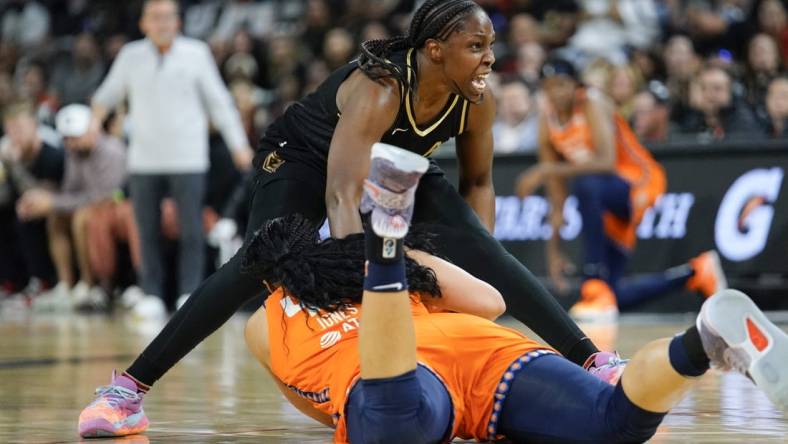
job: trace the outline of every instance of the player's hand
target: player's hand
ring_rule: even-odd
[[[521,198],[523,198],[533,194],[537,190],[544,180],[544,174],[542,169],[538,164],[528,169],[519,176],[516,186],[516,194]]]
[[[234,164],[240,171],[244,172],[249,171],[251,167],[254,154],[252,150],[249,146],[245,146],[240,149],[233,151],[232,155]]]
[[[53,199],[52,193],[48,191],[40,189],[31,189],[23,194],[17,203],[16,209],[19,217],[23,220],[29,220],[39,218],[44,216],[51,212]]]
[[[548,273],[552,281],[561,293],[566,293],[569,289],[569,283],[566,276],[574,273],[575,267],[573,263],[564,256],[561,252],[554,248],[548,248],[547,253]]]
[[[95,147],[98,142],[98,138],[101,131],[101,122],[91,118],[91,122],[86,133],[81,136],[77,138],[77,145],[85,147]]]

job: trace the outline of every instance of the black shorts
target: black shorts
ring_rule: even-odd
[[[268,220],[298,213],[312,221],[317,225],[322,224],[326,217],[325,194],[326,181],[324,172],[319,171],[312,167],[296,161],[286,160],[275,150],[262,151],[258,152],[259,159],[256,163],[249,219],[247,231],[247,238],[263,225]]]

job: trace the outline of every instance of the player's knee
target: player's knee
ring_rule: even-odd
[[[656,432],[666,413],[649,412],[639,407],[627,398],[620,383],[615,389],[608,403],[607,414],[604,422],[609,426],[609,442],[623,443],[636,442],[644,442],[650,439]]]
[[[600,195],[602,191],[602,180],[600,176],[596,175],[584,175],[576,178],[574,184],[574,189],[573,191],[577,198],[582,200]]]

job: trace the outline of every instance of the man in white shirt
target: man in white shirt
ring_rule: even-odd
[[[201,282],[204,265],[204,244],[201,212],[205,190],[205,177],[209,166],[208,121],[218,128],[231,151],[237,167],[247,169],[251,162],[252,152],[233,101],[222,81],[208,46],[204,42],[179,35],[180,23],[177,1],[173,0],[145,0],[140,27],[147,38],[126,44],[119,53],[108,75],[93,97],[91,130],[86,137],[96,137],[101,124],[109,111],[127,98],[129,103],[130,143],[128,158],[131,197],[141,238],[142,261],[141,286],[147,297],[137,305],[137,313],[158,316],[166,314],[161,300],[164,278],[160,247],[161,200],[168,193],[176,203],[180,228],[178,267],[178,290],[181,295],[189,295]]]

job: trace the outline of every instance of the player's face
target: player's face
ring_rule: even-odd
[[[444,56],[443,60],[445,75],[455,93],[460,95],[473,103],[481,102],[487,87],[487,77],[491,71],[495,59],[492,48],[495,38],[495,34],[491,21],[484,11],[480,9],[467,17],[459,31],[453,33],[444,43]]]
[[[544,79],[542,83],[543,90],[553,107],[559,110],[570,110],[574,102],[575,91],[577,87],[577,82],[569,76],[563,75],[555,75]]]

